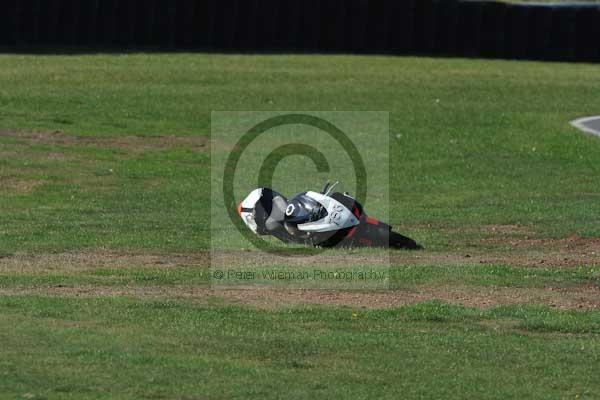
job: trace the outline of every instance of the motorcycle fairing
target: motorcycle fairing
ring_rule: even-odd
[[[331,197],[316,192],[308,191],[306,195],[321,204],[327,210],[327,215],[319,220],[296,225],[298,229],[307,232],[329,232],[352,227],[357,225],[360,223],[358,218],[344,205]]]

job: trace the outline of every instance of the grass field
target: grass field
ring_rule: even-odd
[[[600,69],[595,65],[449,59],[331,56],[249,56],[184,54],[91,55],[0,55],[0,342],[0,398],[374,398],[600,398],[600,264],[600,140],[576,131],[567,122],[578,117],[600,114]],[[210,287],[210,113],[214,110],[384,110],[390,112],[390,223],[425,246],[423,252],[395,252],[389,260],[374,250],[335,251],[313,259],[313,264],[389,266],[389,291],[308,290],[267,287],[216,289]],[[233,266],[282,264],[281,259],[252,250],[227,250],[222,255]],[[233,235],[229,246],[249,247]],[[302,260],[290,267],[303,268]]]

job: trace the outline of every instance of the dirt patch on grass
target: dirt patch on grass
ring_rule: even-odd
[[[530,228],[518,225],[510,224],[508,225],[485,225],[479,228],[479,231],[484,233],[498,235],[530,235],[535,234],[535,231]]]
[[[124,253],[95,251],[91,252],[44,254],[37,255],[33,254],[20,254],[0,256],[0,272],[11,273],[43,274],[60,271],[65,273],[106,268],[117,269],[143,267],[156,267],[167,268],[187,266],[205,267],[209,265],[209,258],[207,253],[190,254],[182,255],[175,254],[163,255],[141,254],[128,254]]]
[[[516,237],[532,235],[537,233],[530,227],[513,224],[493,224],[491,225],[484,225],[477,227],[459,228],[445,229],[445,231],[451,234],[458,233],[470,233],[483,234],[491,236],[498,236],[502,237],[507,236],[512,236]],[[434,229],[430,225],[428,228]]]
[[[511,238],[495,239],[497,246],[488,247],[487,243],[481,245],[473,244],[470,249],[458,251],[396,251],[373,250],[370,254],[363,254],[350,250],[345,254],[326,252],[318,255],[302,257],[285,257],[252,251],[233,251],[214,253],[213,260],[216,265],[247,265],[251,266],[277,264],[308,266],[329,265],[441,265],[448,266],[481,265],[502,265],[532,267],[556,267],[567,268],[585,266],[600,266],[600,238],[582,238],[573,236],[565,239],[523,239],[515,240]]]
[[[103,268],[122,268],[160,266],[165,268],[183,266],[206,268],[210,266],[212,261],[214,265],[235,266],[246,266],[251,267],[280,265],[305,267],[327,265],[355,265],[384,266],[389,265],[388,253],[368,255],[355,254],[337,255],[322,254],[309,257],[281,257],[256,251],[237,251],[212,253],[207,251],[185,254],[153,254],[127,253],[96,250],[94,251],[41,254],[21,253],[10,255],[0,256],[0,272],[45,273],[51,271],[73,272]]]
[[[448,234],[450,247],[460,250],[432,255],[434,261],[454,263],[461,262],[491,264],[505,264],[518,266],[563,267],[573,267],[585,265],[600,265],[600,238],[584,238],[576,234],[561,238],[551,238],[543,237],[531,227],[516,225],[486,225],[479,227],[468,227],[461,229],[442,229]],[[414,257],[419,258],[420,254]]]
[[[475,265],[479,264],[486,265],[500,265],[549,268],[572,268],[584,266],[600,266],[600,259],[597,252],[575,251],[568,251],[556,249],[541,250],[537,249],[533,250],[526,249],[512,252],[475,250],[460,253],[434,252],[415,254],[402,254],[392,255],[391,260],[394,265]]]
[[[226,251],[214,252],[202,251],[197,253],[175,254],[166,254],[128,253],[105,250],[43,254],[19,253],[11,255],[0,255],[0,272],[45,273],[49,271],[77,271],[101,268],[121,268],[155,266],[165,267],[188,266],[206,268],[211,265],[233,267],[238,266],[254,267],[279,265],[308,267],[329,266],[399,266],[412,265],[443,266],[500,265],[553,268],[566,268],[584,266],[600,266],[600,239],[569,239],[545,240],[553,245],[545,250],[537,247],[533,250],[521,248],[513,252],[499,251],[478,251],[460,253],[423,251],[374,251],[367,253],[349,250],[345,253],[333,253],[327,252],[316,255],[303,257],[284,257],[256,251]],[[554,245],[563,242],[563,246]]]
[[[530,304],[540,304],[559,309],[600,309],[600,288],[589,286],[566,288],[534,288],[484,287],[421,287],[410,290],[353,291],[294,289],[276,289],[268,287],[249,287],[237,289],[213,289],[205,287],[179,286],[80,286],[72,287],[56,286],[0,288],[0,295],[40,295],[70,297],[130,297],[146,299],[173,299],[207,303],[212,300],[219,299],[231,304],[248,305],[265,309],[272,309],[294,306],[343,306],[358,309],[383,309],[436,300],[454,304],[477,308],[486,308],[507,305]]]
[[[82,285],[14,286],[0,287],[0,295],[23,295],[28,294],[76,297],[101,297],[124,296],[139,298],[183,299],[195,302],[206,303],[216,300],[268,309],[281,307],[319,305],[344,306],[360,309],[390,308],[427,301],[437,300],[470,307],[483,308],[505,305],[528,304],[541,304],[560,309],[600,309],[600,286],[592,285],[537,287],[474,286],[438,285],[429,286],[409,285],[405,288],[373,291],[277,288],[270,286],[253,286],[233,288],[212,288],[201,284],[197,286],[183,285]],[[158,268],[194,267],[206,269],[210,264],[210,253],[205,252],[194,254],[141,254],[104,251],[35,255],[23,254],[0,256],[0,273],[19,274],[77,273],[82,271],[107,268],[120,269],[147,267]],[[283,259],[274,255],[247,251],[218,253],[219,260],[230,266],[289,265],[306,266],[331,265],[353,265],[386,266],[388,261],[387,254],[323,254],[306,258],[296,257]],[[467,265],[472,262],[481,263],[483,258],[446,254],[429,254],[425,252],[402,252],[393,254],[392,259],[394,265]],[[495,261],[509,261],[500,257]]]
[[[497,237],[482,239],[482,244],[487,248],[491,243],[492,247],[504,248],[498,255],[489,257],[483,256],[481,262],[494,262],[498,260],[510,265],[537,266],[549,266],[572,267],[587,265],[593,266],[600,265],[600,238],[583,238],[574,234],[565,238],[532,238],[528,237],[516,239],[512,238],[501,238]],[[490,253],[494,253],[493,249]]]
[[[560,309],[600,309],[600,289],[591,287],[577,287],[566,289],[542,288],[478,287],[419,287],[411,290],[385,290],[369,292],[332,290],[279,290],[268,288],[259,288],[240,290],[215,290],[214,294],[239,304],[248,304],[263,308],[306,305],[322,305],[345,306],[356,308],[373,309],[393,308],[405,305],[437,300],[443,302],[477,308],[486,308],[504,305],[533,304],[541,304]]]
[[[14,177],[6,177],[0,176],[0,190],[7,190],[12,192],[16,194],[26,194],[31,192],[38,186],[44,184],[44,180],[34,179],[30,179]]]
[[[8,137],[20,140],[23,143],[11,143],[11,146],[27,145],[32,143],[61,146],[86,146],[112,148],[121,149],[129,152],[138,153],[152,150],[156,150],[178,148],[183,148],[198,151],[208,151],[209,138],[204,136],[182,136],[168,135],[136,136],[132,135],[128,136],[95,137],[68,135],[60,131],[50,132],[33,133],[27,132],[0,132],[0,137]]]
[[[600,238],[583,238],[576,234],[574,234],[566,238],[555,239],[539,238],[530,238],[512,241],[511,240],[511,245],[516,248],[528,248],[535,247],[554,248],[573,251],[583,251],[597,254],[600,259]]]
[[[390,265],[390,257],[389,253],[385,251],[377,252],[370,254],[362,254],[349,251],[345,254],[340,254],[337,252],[333,254],[327,252],[315,255],[299,256],[282,256],[254,251],[228,251],[224,252],[211,252],[212,265],[219,266],[268,266],[279,265],[294,266],[313,267],[325,265],[334,265],[357,266],[363,265],[376,266],[383,266]]]

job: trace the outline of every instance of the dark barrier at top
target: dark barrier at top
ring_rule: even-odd
[[[588,4],[564,5],[520,5],[495,2],[444,0],[88,0],[5,0],[0,5],[0,46],[5,49],[68,48],[101,48],[106,49],[149,48],[247,52],[266,51],[414,54],[575,61],[600,61],[600,7]]]

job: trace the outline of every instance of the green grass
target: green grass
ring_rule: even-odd
[[[395,265],[386,270],[383,266],[375,266],[374,270],[385,271],[389,279],[389,289],[413,290],[420,287],[459,287],[463,286],[482,287],[496,287],[545,288],[543,287],[566,288],[584,285],[589,286],[600,285],[600,268],[589,267],[567,268],[531,268],[500,265],[467,265],[463,266],[417,265],[399,266]],[[212,270],[205,266],[178,266],[166,268],[133,265],[119,268],[101,267],[79,270],[62,269],[35,271],[19,271],[11,270],[0,272],[0,288],[31,287],[60,285],[64,287],[76,287],[81,285],[126,286],[176,286],[209,287]],[[265,267],[246,268],[256,272],[276,270],[312,271],[311,267],[288,267],[282,264]],[[250,283],[254,284],[266,284],[274,282],[259,279]],[[228,283],[233,284],[249,284],[243,281],[239,282],[232,278]],[[324,270],[335,269],[335,265],[317,267]],[[356,266],[357,271],[365,270],[368,266]],[[337,268],[345,268],[342,264]]]
[[[600,236],[600,142],[575,130],[567,124],[573,118],[597,113],[600,89],[600,71],[593,65],[451,59],[329,56],[233,56],[186,54],[132,54],[120,55],[42,56],[0,55],[0,130],[64,131],[69,134],[90,136],[141,135],[208,135],[210,110],[388,110],[391,118],[390,153],[391,221],[431,249],[444,250],[461,244],[465,228],[491,224],[518,224],[535,230],[540,236],[559,237],[576,233],[582,236]],[[208,193],[209,154],[182,149],[156,150],[133,154],[114,148],[80,148],[73,146],[25,144],[18,156],[1,156],[2,176],[43,180],[43,184],[28,193],[0,192],[1,252],[63,250],[97,247],[170,251],[207,248]],[[0,138],[0,155],[14,152],[14,138]],[[44,157],[48,151],[72,157],[67,161]],[[359,144],[368,155],[369,141]]]
[[[422,256],[473,251],[528,255],[524,249],[514,250],[507,240],[563,238],[574,233],[587,238],[600,236],[600,141],[568,126],[571,119],[599,113],[600,71],[595,65],[427,58],[334,56],[157,54],[43,56],[0,55],[0,131],[44,132],[41,138],[0,134],[0,257],[69,252],[153,254],[204,254],[209,250],[211,161],[208,145],[193,147],[182,141],[152,142],[149,136],[175,135],[196,138],[209,136],[211,110],[381,110],[390,111],[390,222],[401,231],[415,238],[427,248]],[[215,296],[201,302],[130,298],[65,298],[30,295],[0,296],[0,398],[367,398],[599,398],[600,319],[598,311],[558,311],[534,304],[479,310],[431,302],[378,312],[340,307],[285,308],[268,311],[232,306]],[[130,265],[114,268],[105,262],[100,267],[23,269],[0,263],[0,292],[52,291],[57,287],[161,288],[176,297],[179,287],[206,290],[209,281],[207,265]],[[523,291],[545,288],[598,287],[599,270],[583,264],[577,268],[528,268],[494,264],[446,266],[394,265],[389,269],[392,289],[411,291],[427,288],[518,288]],[[482,226],[519,225],[523,230],[496,236]],[[222,235],[230,248],[249,246],[227,230]],[[377,140],[367,138],[359,144],[367,156]],[[381,256],[371,249],[353,252],[364,259]],[[303,174],[288,183],[305,183],[312,175]],[[377,202],[366,210],[378,216]],[[286,170],[279,168],[277,179],[286,178]]]
[[[19,251],[37,251],[52,252],[76,249],[99,248],[182,250],[192,250],[207,247],[208,226],[199,222],[207,219],[205,204],[209,202],[206,194],[201,188],[209,181],[206,172],[209,157],[206,153],[183,149],[148,150],[138,154],[132,154],[113,145],[81,147],[73,145],[47,144],[34,144],[21,139],[16,146],[14,139],[0,137],[0,152],[16,150],[18,154],[0,158],[1,176],[7,181],[37,182],[31,190],[3,190],[0,196],[0,223],[3,228],[0,252],[9,254]]]
[[[596,378],[600,357],[600,320],[597,313],[559,312],[537,307],[510,307],[481,311],[435,303],[428,303],[386,311],[312,308],[257,312],[251,309],[214,305],[196,306],[170,301],[138,301],[124,298],[83,300],[30,297],[1,297],[0,304],[0,335],[3,345],[0,349],[0,396],[8,398],[46,398],[59,399],[82,398],[253,398],[262,399],[281,398],[283,386],[286,398],[447,398],[451,399],[476,398],[598,398],[600,386]]]

